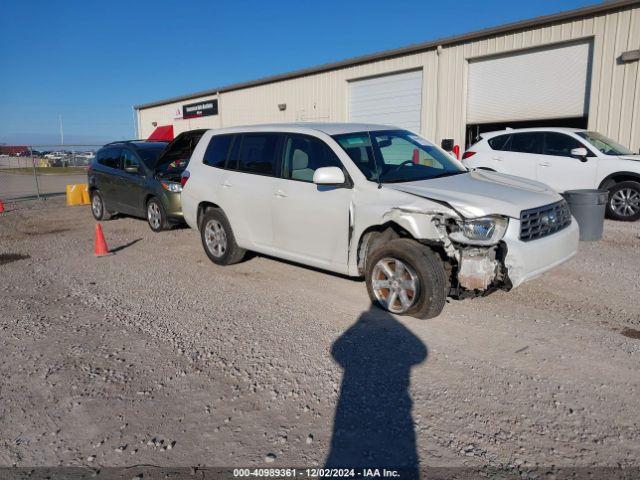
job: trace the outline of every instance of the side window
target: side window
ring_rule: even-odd
[[[242,172],[274,176],[276,172],[276,146],[279,135],[270,133],[253,133],[242,135],[237,153],[238,164],[237,169]]]
[[[343,169],[341,162],[328,145],[320,139],[303,135],[287,135],[283,149],[283,162],[282,177],[286,179],[296,180],[308,182],[312,182],[315,170],[319,168],[334,166]]]
[[[106,148],[99,151],[96,158],[98,163],[104,166],[111,168],[117,169],[120,165],[120,149],[114,148]]]
[[[584,146],[581,142],[565,134],[554,132],[545,132],[545,145],[543,153],[546,155],[561,156],[571,157],[571,150],[575,148],[583,148]]]
[[[515,152],[534,154],[541,154],[544,141],[544,132],[524,132],[522,133],[517,133],[512,135],[510,151]]]
[[[212,167],[225,168],[226,162],[234,135],[219,135],[213,137],[210,141],[203,159],[203,163]]]
[[[500,135],[492,138],[488,140],[488,144],[493,150],[504,151],[508,151],[510,146],[510,141],[511,135],[507,134],[508,135]]]
[[[123,169],[134,166],[139,167],[139,161],[135,154],[129,150],[124,147],[121,151],[121,156],[122,162],[121,164]]]

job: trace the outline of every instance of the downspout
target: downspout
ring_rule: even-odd
[[[439,81],[441,65],[440,64],[440,56],[443,50],[442,45],[438,45],[436,49],[437,62],[436,63],[436,77],[435,81],[436,91],[436,112],[435,139],[438,144],[442,141],[439,128],[440,126],[440,96]]]
[[[223,121],[222,111],[221,92],[217,90],[216,94],[218,103],[218,113],[220,125],[220,128],[224,128]]]

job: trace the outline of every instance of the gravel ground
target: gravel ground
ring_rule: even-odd
[[[448,304],[440,317],[428,321],[392,316],[371,307],[363,282],[260,256],[231,267],[216,267],[204,255],[197,232],[184,228],[154,235],[143,220],[121,217],[102,224],[108,244],[115,254],[100,259],[92,256],[94,224],[88,207],[65,207],[61,198],[10,206],[0,219],[0,466],[124,466],[131,465],[291,467],[354,464],[497,467],[520,473],[536,468],[613,466],[640,467],[640,412],[638,408],[640,341],[640,224],[606,222],[603,242],[583,243],[575,259],[512,292]]]

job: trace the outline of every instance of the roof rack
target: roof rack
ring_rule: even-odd
[[[151,143],[158,142],[167,142],[164,140],[157,140],[137,139],[131,139],[127,140],[120,140],[107,143],[102,146],[105,146],[124,143],[143,142],[147,142]]]

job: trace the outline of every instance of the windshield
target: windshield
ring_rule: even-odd
[[[614,141],[596,132],[582,131],[580,132],[576,132],[578,136],[582,137],[602,153],[606,155],[632,155],[633,153],[628,149]]]
[[[468,171],[464,166],[439,149],[433,144],[417,135],[405,130],[384,130],[337,135],[333,137],[349,156],[368,180],[381,183],[411,182],[464,173]]]

